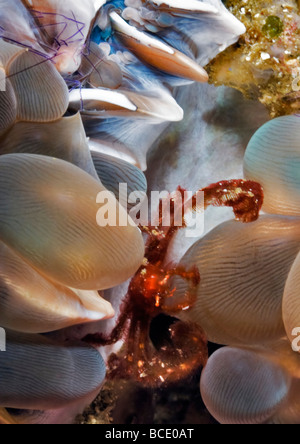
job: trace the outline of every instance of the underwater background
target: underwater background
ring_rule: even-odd
[[[299,1],[253,0],[64,0],[0,0],[0,327],[6,343],[0,343],[0,423],[7,424],[258,424],[299,423],[300,258],[300,149],[299,138],[300,22]],[[162,203],[155,208],[151,204],[152,193],[165,191],[169,194],[169,224],[164,225]],[[204,213],[204,229],[189,237],[189,219],[184,212],[189,201],[192,215]],[[156,224],[140,222],[146,211],[157,214]],[[179,206],[181,227],[175,225],[179,201]],[[199,193],[203,195],[202,209],[197,206]],[[111,215],[124,223],[111,224]],[[127,184],[122,196],[119,184]]]

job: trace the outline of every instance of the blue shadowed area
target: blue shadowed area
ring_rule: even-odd
[[[91,34],[91,41],[95,42],[97,44],[108,41],[112,36],[113,35],[113,31],[111,27],[110,26],[103,30],[100,29],[99,26],[95,26]],[[106,3],[105,6],[106,9],[112,9],[112,7],[115,9],[119,9],[122,11],[126,8],[125,4],[123,0],[114,0]]]
[[[111,37],[112,33],[112,29],[113,28],[109,27],[103,31],[97,26],[93,29],[91,36],[91,41],[96,42],[94,43],[99,44],[102,42],[106,42]]]
[[[287,161],[284,170],[283,168],[284,177],[288,177],[293,191],[296,191],[300,189],[300,160],[298,156],[294,156],[293,158],[287,159]]]
[[[116,7],[114,8],[119,8],[123,10],[127,7],[126,6],[124,0],[113,0],[111,1],[106,3],[106,5],[110,5]]]

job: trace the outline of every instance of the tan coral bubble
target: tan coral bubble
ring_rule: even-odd
[[[261,424],[268,420],[277,412],[288,396],[291,383],[291,379],[284,369],[270,361],[266,358],[252,351],[226,347],[213,354],[202,374],[201,381],[201,392],[205,405],[213,416],[222,424]]]
[[[16,425],[18,424],[14,418],[4,409],[2,408],[0,408],[0,424],[11,425]]]
[[[72,163],[82,169],[96,178],[97,176],[91,156],[87,138],[84,129],[80,114],[79,113],[73,116],[62,118],[54,122],[49,123],[21,122],[17,123],[5,136],[1,141],[0,146],[0,154],[26,153],[43,155],[58,158]]]
[[[101,183],[70,163],[57,159],[33,155],[16,154],[0,156],[0,237],[6,244],[14,249],[29,263],[51,279],[69,287],[88,290],[109,288],[125,281],[136,272],[142,262],[144,254],[144,243],[139,229],[129,219],[125,210],[118,203],[114,197],[110,195],[108,206],[96,203],[99,192],[107,192]],[[115,227],[110,224],[101,228],[97,223],[97,214],[102,207],[116,216]],[[119,226],[119,215],[122,219],[125,226]]]
[[[63,116],[66,111],[68,106],[69,94],[67,85],[55,68],[52,62],[39,55],[29,52],[25,52],[16,57],[8,66],[7,73],[16,94],[18,107],[17,116],[18,120],[23,121],[46,122],[54,121]]]
[[[2,39],[0,39],[0,137],[15,123],[17,116],[17,101],[15,93],[11,81],[7,77],[7,67],[12,60],[26,50],[20,47],[6,42]]]
[[[30,335],[7,331],[7,349],[5,353],[0,353],[0,406],[19,409],[42,410],[56,409],[71,405],[76,401],[82,401],[99,391],[105,377],[105,363],[97,350],[82,343],[68,343],[68,346],[59,344],[41,335]]]
[[[252,138],[246,150],[244,161],[244,169],[246,178],[257,181],[263,186],[265,198],[263,208],[266,212],[276,214],[282,214],[300,216],[300,178],[299,174],[300,166],[300,116],[285,116],[272,120],[261,127]]]
[[[20,54],[27,51],[23,48],[17,45],[12,44],[7,42],[0,38],[0,64],[6,69],[10,62]]]
[[[252,344],[259,344],[263,342],[278,340],[285,335],[282,317],[282,300],[285,282],[292,264],[299,251],[300,241],[300,227],[298,218],[292,218],[276,216],[262,216],[258,221],[247,225],[232,221],[227,222],[220,225],[192,247],[184,257],[181,263],[189,267],[196,265],[199,269],[201,280],[197,294],[197,300],[194,306],[180,315],[180,318],[200,324],[212,342],[229,345]],[[186,289],[182,281],[177,281],[177,297],[183,296]]]
[[[91,154],[97,173],[102,183],[107,189],[115,194],[115,196],[119,196],[120,186],[122,186],[126,195],[122,196],[124,202],[124,206],[129,209],[137,204],[138,199],[143,200],[143,196],[145,198],[147,190],[147,181],[145,176],[140,169],[128,162],[111,156],[92,151]],[[131,203],[129,201],[131,197]]]
[[[292,386],[288,397],[286,401],[279,410],[270,421],[270,424],[276,424],[291,425],[300,424],[300,380],[295,378],[292,382]]]
[[[263,347],[256,349],[261,353],[267,356],[276,363],[282,365],[290,373],[292,377],[300,379],[300,355],[292,349],[291,344],[288,338],[286,336],[280,340],[273,343],[266,344],[266,346],[262,345]],[[300,337],[298,341],[300,343]]]
[[[97,292],[92,295],[83,295],[82,299],[70,289],[55,284],[42,276],[25,262],[1,241],[0,246],[0,323],[2,327],[16,331],[28,333],[44,333],[64,328],[69,326],[109,318],[115,314],[109,302],[99,296]]]
[[[109,139],[105,139],[101,140],[100,138],[89,138],[88,144],[91,151],[92,152],[98,153],[105,156],[108,155],[113,158],[119,160],[123,161],[131,164],[138,168],[141,168],[141,163],[139,162],[137,153],[132,152],[125,144]],[[84,121],[86,125],[91,125],[91,121],[92,120],[88,119]],[[144,160],[144,167],[143,172],[147,166]]]
[[[6,78],[6,74],[4,69],[0,68],[0,136],[10,129],[15,122],[17,115],[17,103],[15,94],[10,81]]]

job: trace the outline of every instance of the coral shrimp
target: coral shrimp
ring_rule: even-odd
[[[96,345],[111,345],[123,339],[125,343],[125,347],[119,355],[111,354],[108,364],[110,378],[132,378],[148,386],[157,386],[176,381],[190,375],[198,368],[205,365],[208,358],[207,341],[204,331],[198,326],[194,324],[173,320],[168,330],[168,337],[158,350],[150,339],[151,322],[159,315],[165,313],[176,316],[178,312],[189,309],[195,303],[196,291],[201,279],[199,271],[195,266],[188,270],[179,265],[172,266],[165,264],[169,246],[180,228],[175,225],[175,199],[171,199],[170,213],[171,217],[171,223],[169,227],[163,227],[162,220],[162,210],[160,206],[160,222],[158,227],[140,227],[147,236],[145,258],[143,264],[132,279],[129,285],[128,291],[121,307],[121,313],[116,325],[110,336],[104,336],[100,334],[89,335],[85,338],[86,342]],[[260,185],[254,182],[241,180],[219,182],[201,190],[204,194],[204,204],[205,208],[210,205],[232,207],[237,220],[247,223],[257,220],[263,201],[263,191]],[[173,276],[179,276],[188,283],[188,288],[185,294],[184,300],[169,303],[177,290],[171,286]],[[183,198],[185,191],[181,188],[177,188]],[[192,199],[195,208],[197,192]]]

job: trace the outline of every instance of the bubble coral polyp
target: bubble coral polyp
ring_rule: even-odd
[[[171,223],[169,227],[163,227],[162,205],[160,209],[160,222],[158,227],[141,227],[148,237],[146,244],[145,258],[143,264],[131,280],[126,296],[121,307],[121,313],[115,328],[109,336],[98,334],[89,335],[85,338],[86,342],[96,345],[111,345],[124,338],[126,346],[120,355],[112,354],[109,359],[109,377],[114,378],[133,378],[149,386],[155,386],[176,381],[188,376],[201,366],[205,366],[208,358],[207,342],[205,334],[199,325],[174,320],[168,331],[168,338],[160,349],[156,349],[151,342],[149,331],[153,319],[160,314],[166,312],[173,315],[183,310],[187,310],[196,303],[197,289],[201,279],[199,271],[196,266],[190,269],[180,266],[166,264],[166,258],[170,244],[180,227],[175,226],[175,197],[171,202],[170,209]],[[204,202],[205,208],[210,205],[232,207],[237,220],[248,223],[257,220],[263,201],[263,191],[260,185],[255,182],[242,180],[232,180],[219,182],[201,190],[204,194]],[[175,299],[176,287],[172,286],[172,276],[178,276],[188,283],[188,288],[183,299],[179,301]],[[185,190],[179,187],[179,191],[184,198]],[[184,219],[184,203],[183,206],[183,227],[185,226]],[[196,203],[196,194],[192,199]]]

